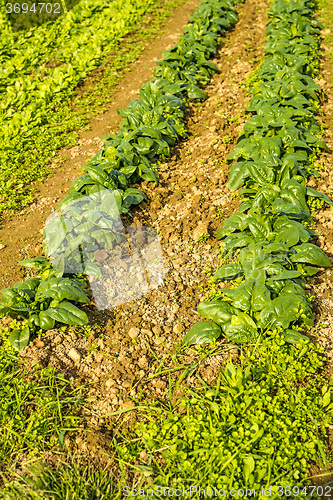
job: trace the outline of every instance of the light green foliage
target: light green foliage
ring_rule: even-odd
[[[237,367],[231,362],[223,369],[216,385],[212,387],[206,386],[195,392],[190,391],[175,409],[159,411],[160,415],[151,422],[139,425],[136,432],[141,441],[120,445],[117,450],[120,461],[133,463],[138,449],[144,448],[149,458],[149,464],[142,467],[141,471],[154,471],[149,486],[162,485],[174,488],[189,485],[209,486],[213,484],[218,488],[259,488],[273,484],[272,491],[276,492],[276,485],[305,485],[300,481],[305,478],[309,461],[322,458],[326,430],[331,420],[333,407],[330,389],[318,375],[314,377],[313,373],[324,365],[320,355],[321,349],[316,348],[307,341],[301,343],[298,349],[287,344],[279,334],[272,334],[269,343],[259,344],[242,357],[242,364]]]
[[[26,380],[24,375],[24,371],[18,367],[18,358],[8,341],[7,335],[11,329],[18,329],[22,327],[15,319],[7,328],[1,330],[0,345],[0,437],[0,467],[2,471],[13,463],[19,456],[36,457],[42,451],[63,445],[65,435],[67,431],[76,427],[78,422],[75,412],[81,398],[81,392],[73,387],[63,376],[55,374],[54,369],[50,367],[42,370],[36,368],[35,375]]]
[[[32,126],[44,123],[47,119],[47,112],[61,101],[62,96],[69,94],[86,75],[99,65],[104,55],[110,53],[115,46],[116,41],[131,29],[134,24],[139,21],[153,0],[143,3],[137,0],[129,4],[121,0],[117,0],[109,4],[94,1],[77,4],[73,9],[57,19],[54,23],[32,28],[28,31],[12,33],[13,41],[9,46],[7,37],[2,37],[0,46],[4,76],[2,83],[2,104],[3,114],[1,130],[1,138],[13,147],[19,140],[12,141],[17,134],[17,129],[20,128],[20,138],[29,137]]]
[[[20,102],[31,97],[25,81],[33,80],[31,92],[40,93],[40,105],[30,117],[12,107],[11,114],[3,123],[3,127],[11,129],[14,135],[10,140],[7,148],[2,148],[0,156],[0,209],[18,209],[33,201],[33,189],[30,184],[35,181],[43,181],[51,171],[50,160],[59,148],[73,145],[79,136],[75,131],[86,127],[91,117],[104,110],[103,105],[112,100],[112,95],[115,91],[114,86],[128,69],[131,62],[137,58],[144,48],[143,41],[155,36],[159,26],[183,0],[172,0],[161,8],[158,1],[153,0],[144,3],[137,1],[126,7],[124,13],[122,8],[124,2],[118,1],[109,6],[102,2],[91,2],[87,4],[87,12],[79,6],[58,20],[54,26],[44,25],[23,32],[13,33],[9,29],[8,36],[1,30],[3,43],[0,49],[0,61],[7,66],[13,60],[20,59],[14,71],[5,77],[14,85],[16,78],[23,81],[24,90],[17,95]],[[107,66],[103,66],[103,72],[90,80],[90,87],[78,96],[74,91],[78,81],[82,81],[94,68],[105,61],[106,55],[113,53],[111,61]],[[63,91],[55,92],[55,84],[51,82],[50,99],[44,102],[43,92],[40,86],[59,78],[59,86]],[[81,71],[87,61],[70,57],[78,46],[90,60],[90,66]],[[17,135],[17,128],[12,123],[15,113],[27,121],[27,131],[22,127]],[[143,14],[152,15],[156,17],[148,27],[136,24],[143,19]],[[58,44],[67,51],[66,61],[58,61]],[[123,34],[131,32],[126,38],[126,43],[121,44]],[[87,37],[89,43],[81,45],[82,36]],[[115,21],[114,29],[110,29],[110,24]],[[7,61],[8,49],[11,55]],[[95,44],[100,48],[95,51]],[[21,41],[24,47],[21,52]]]
[[[196,241],[198,243],[205,243],[210,237],[211,236],[207,233],[203,233],[199,235]]]

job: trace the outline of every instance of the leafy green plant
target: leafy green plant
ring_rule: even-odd
[[[59,277],[50,272],[50,264],[46,259],[38,258],[20,262],[20,264],[29,267],[34,267],[45,272],[43,276],[31,278],[6,289],[1,290],[2,296],[0,302],[0,317],[8,316],[14,319],[21,319],[26,320],[23,329],[18,328],[13,330],[9,336],[9,342],[16,350],[20,351],[28,344],[31,334],[39,329],[46,330],[52,329],[56,322],[72,325],[83,325],[89,323],[86,313],[75,306],[72,302],[89,304],[90,302],[81,282],[74,278]]]
[[[187,390],[185,396],[171,408],[161,407],[155,403],[148,415],[147,421],[138,425],[132,440],[127,440],[117,445],[117,457],[121,464],[140,463],[140,471],[149,473],[149,482],[143,479],[141,487],[153,488],[158,485],[170,488],[181,488],[190,485],[210,488],[212,483],[219,489],[255,488],[270,487],[273,495],[278,493],[277,484],[287,486],[292,484],[305,489],[308,464],[314,460],[322,461],[326,459],[323,451],[325,438],[333,409],[331,390],[333,385],[312,374],[322,367],[321,349],[303,340],[298,349],[285,342],[281,335],[275,334],[268,341],[259,343],[241,357],[241,365],[230,362],[222,369],[217,383],[212,386],[204,384],[196,391]],[[142,450],[146,452],[147,460],[142,464]],[[301,376],[302,384],[297,383]]]
[[[207,241],[210,237],[211,236],[207,233],[203,233],[201,234],[200,234],[196,240],[197,243],[203,243]]]
[[[59,205],[61,212],[46,225],[44,232],[44,252],[52,259],[52,264],[59,274],[69,273],[77,273],[89,275],[100,275],[99,265],[95,263],[95,251],[102,249],[113,249],[115,245],[126,244],[126,238],[120,217],[120,214],[129,212],[126,207],[139,203],[147,197],[137,189],[129,187],[126,191],[106,189],[103,186],[102,190],[95,190],[88,196],[84,196],[80,193],[69,194]]]
[[[236,289],[225,290],[211,302],[202,302],[197,309],[204,318],[213,320],[227,337],[238,343],[254,342],[262,332],[278,329],[289,343],[298,343],[305,337],[297,330],[311,326],[313,320],[311,310],[304,291],[304,278],[315,275],[321,267],[331,267],[332,263],[322,250],[309,241],[316,234],[311,228],[311,210],[326,203],[332,207],[333,203],[326,195],[306,185],[306,178],[314,173],[313,162],[320,149],[328,150],[327,145],[315,136],[322,132],[315,118],[318,108],[320,86],[313,81],[319,45],[318,35],[321,24],[309,17],[312,7],[307,0],[303,0],[290,4],[284,0],[275,0],[269,10],[271,18],[266,31],[269,37],[265,45],[265,60],[256,72],[251,89],[252,97],[247,111],[254,114],[246,123],[236,146],[228,159],[229,164],[236,160],[231,169],[228,184],[229,190],[234,191],[244,186],[240,193],[243,200],[238,212],[227,219],[216,235],[218,239],[223,239],[223,250],[225,254],[236,252],[237,262],[226,264],[218,269],[213,278],[218,281],[241,278],[245,281]],[[200,342],[199,327],[194,327],[185,337],[187,343]],[[209,337],[203,327],[202,334],[204,342],[209,342]]]

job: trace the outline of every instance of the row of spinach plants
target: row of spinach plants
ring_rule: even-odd
[[[59,17],[54,22],[39,26],[33,26],[21,32],[5,31],[5,19],[2,19],[4,32],[0,42],[0,61],[2,72],[0,83],[0,94],[2,114],[0,125],[0,138],[14,149],[19,137],[23,141],[32,134],[34,126],[47,122],[49,113],[66,97],[71,94],[80,82],[93,70],[100,65],[102,58],[114,49],[118,41],[128,33],[145,14],[148,8],[153,4],[154,0],[144,3],[140,0],[127,4],[122,0],[118,0],[107,5],[99,1],[81,2],[70,11]]]
[[[209,59],[216,51],[220,36],[238,20],[233,2],[229,0],[204,0],[191,17],[188,26],[176,46],[166,51],[162,60],[156,66],[154,78],[140,89],[140,99],[133,100],[124,111],[117,110],[124,119],[117,134],[108,136],[103,149],[84,166],[85,173],[73,182],[66,197],[58,206],[61,216],[51,221],[44,233],[44,251],[48,258],[40,257],[23,261],[18,264],[37,270],[40,275],[1,291],[0,316],[25,319],[26,326],[11,333],[10,338],[11,344],[20,351],[29,343],[31,331],[52,329],[56,321],[76,325],[88,324],[87,314],[78,308],[73,302],[89,303],[84,283],[75,276],[64,273],[65,266],[53,266],[50,257],[62,263],[71,259],[80,259],[80,253],[89,251],[97,246],[112,249],[119,241],[112,235],[121,214],[130,214],[129,207],[140,202],[146,197],[140,190],[129,186],[142,180],[158,182],[158,175],[151,163],[160,156],[169,156],[171,146],[186,136],[183,120],[185,109],[189,98],[205,98],[206,94],[198,87],[206,85],[217,68]],[[98,266],[92,262],[85,274],[95,274],[98,270]],[[70,220],[70,229],[62,230],[67,215]]]
[[[239,286],[223,289],[213,299],[199,304],[198,311],[203,318],[213,320],[198,322],[182,339],[187,344],[209,342],[223,334],[237,344],[255,342],[262,333],[280,332],[286,341],[296,344],[307,337],[298,331],[313,325],[313,314],[305,292],[305,279],[317,273],[320,268],[332,266],[331,261],[320,248],[310,241],[317,233],[310,228],[312,219],[309,204],[316,197],[333,206],[332,201],[325,195],[306,185],[307,176],[320,174],[313,169],[313,161],[320,150],[328,150],[327,145],[319,139],[320,127],[315,117],[319,107],[321,88],[312,78],[317,70],[321,23],[313,17],[314,2],[307,0],[291,2],[275,0],[269,9],[270,20],[266,33],[269,37],[264,46],[265,58],[258,70],[251,92],[252,96],[246,111],[252,115],[247,121],[235,147],[227,161],[232,164],[227,186],[231,192],[241,188],[242,203],[237,213],[228,218],[217,233],[217,239],[223,239],[222,247],[228,262],[217,270],[214,277],[217,282],[238,280]]]
[[[20,4],[8,3],[0,6],[0,27],[1,31],[0,50],[0,136],[3,144],[0,150],[0,210],[17,209],[31,199],[31,182],[43,180],[50,171],[49,162],[44,150],[47,149],[51,158],[60,147],[69,145],[73,139],[73,134],[66,139],[57,135],[66,135],[83,127],[87,123],[82,106],[86,108],[86,88],[81,94],[80,109],[71,107],[71,98],[76,97],[76,89],[88,76],[119,48],[121,41],[140,26],[141,21],[149,18],[158,7],[160,0],[151,0],[145,2],[134,0],[130,4],[123,0],[117,0],[106,3],[100,0],[81,1],[71,10],[42,25],[28,27],[21,31],[12,31],[6,15],[6,9],[21,9]],[[43,14],[37,11],[46,8],[46,4],[32,4],[37,10],[36,15],[39,21]],[[101,100],[100,91],[95,97],[95,101]],[[55,4],[47,4],[47,8],[55,8]],[[70,115],[64,113],[64,108],[69,110]],[[20,15],[27,18],[29,13]],[[36,149],[41,150],[40,154],[36,154]]]

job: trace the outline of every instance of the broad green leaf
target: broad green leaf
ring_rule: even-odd
[[[53,301],[62,302],[64,299],[71,300],[88,304],[89,300],[87,296],[75,281],[65,278],[60,278],[52,277],[47,280],[43,281],[39,287],[36,294],[36,299],[52,298]]]
[[[311,264],[316,266],[325,267],[332,267],[332,263],[322,250],[317,246],[313,244],[309,243],[305,243],[292,248],[297,252],[290,256],[291,262],[298,262]]]
[[[270,302],[271,296],[270,292],[266,285],[263,285],[265,284],[259,282],[255,282],[252,292],[251,303],[251,310],[254,312],[260,311]]]
[[[187,334],[183,337],[182,342],[183,345],[188,345],[209,343],[216,339],[220,336],[222,332],[220,326],[219,326],[213,322],[207,321],[200,321],[195,324]]]
[[[55,323],[55,320],[52,318],[48,316],[47,310],[45,311],[40,311],[39,316],[39,326],[44,330],[49,330],[53,328]]]
[[[333,205],[333,203],[326,194],[322,193],[320,193],[315,189],[310,187],[306,187],[306,192],[307,196],[314,197],[316,197],[322,199],[328,204],[332,207]]]
[[[254,221],[249,223],[249,229],[251,232],[256,241],[261,241],[266,239],[268,235],[268,231],[265,228],[260,222]]]
[[[302,275],[300,271],[290,270],[286,270],[288,269],[284,270],[280,273],[276,275],[271,276],[271,279],[274,280],[284,280],[296,278]]]
[[[285,329],[287,329],[291,323],[302,317],[303,322],[308,326],[312,326],[312,314],[308,304],[303,296],[295,295],[288,295],[279,296],[273,300],[261,311],[258,326],[261,328],[268,328],[272,329],[279,326]]]
[[[189,85],[186,89],[188,97],[194,99],[206,99],[207,97],[207,93],[203,91],[198,87],[195,85]]]
[[[21,351],[28,345],[30,338],[30,334],[29,327],[25,327],[24,329],[16,329],[12,331],[8,338],[9,341],[12,347],[16,350],[20,352]]]
[[[222,227],[218,230],[217,235],[217,239],[220,239],[224,237],[229,234],[233,233],[234,231],[239,230],[243,231],[248,225],[249,220],[254,220],[244,214],[235,214],[231,216],[224,222],[224,223]]]
[[[59,303],[57,307],[47,309],[47,315],[54,319],[54,320],[64,324],[73,325],[85,325],[88,323],[88,319],[86,313],[79,309],[71,303],[66,301],[62,301],[64,302]]]
[[[292,227],[287,227],[289,228],[282,229],[277,235],[275,239],[275,241],[282,242],[286,243],[289,247],[291,247],[295,245],[299,242],[300,236],[298,228],[296,227],[290,228]]]
[[[34,297],[35,293],[29,293],[32,291],[34,292],[39,286],[41,282],[41,279],[36,277],[37,278],[31,278],[23,282],[15,283],[12,287],[13,290],[18,290],[27,291],[30,297]]]
[[[299,270],[302,274],[303,277],[309,277],[313,276],[319,272],[319,269],[315,268],[315,267],[304,265],[306,264],[297,264],[297,270]]]
[[[309,341],[309,337],[305,336],[306,335],[301,334],[297,331],[290,329],[286,329],[282,334],[283,337],[285,341],[294,344],[298,344],[302,341]]]
[[[44,250],[46,255],[50,256],[56,253],[60,246],[61,246],[68,236],[69,227],[70,221],[65,219],[65,218],[61,216],[54,219],[45,227],[43,236],[44,240]]]
[[[241,325],[248,326],[254,329],[256,331],[257,327],[251,316],[243,312],[239,312],[237,315],[233,315],[231,319],[231,326],[237,326]]]
[[[228,236],[224,241],[224,249],[227,251],[235,249],[244,247],[254,241],[254,237],[249,234],[247,234],[243,232],[244,233],[235,233]]]
[[[199,314],[203,317],[208,319],[212,319],[216,324],[222,325],[227,322],[231,320],[232,315],[235,314],[236,309],[232,306],[226,302],[215,300],[208,302],[201,302],[198,306],[197,310]]]
[[[256,163],[249,162],[248,165],[248,170],[250,175],[253,180],[259,184],[259,186],[266,186],[267,184],[271,184],[274,180],[275,176],[273,170],[266,166],[263,161],[258,160]]]
[[[37,269],[38,271],[42,271],[46,268],[50,267],[51,266],[51,262],[47,259],[44,257],[36,257],[34,258],[25,260],[18,262],[18,265],[25,266],[25,267]]]
[[[257,330],[246,324],[232,325],[229,323],[222,327],[224,334],[232,341],[238,344],[247,343],[251,341],[256,341],[258,334]]]
[[[290,282],[284,286],[283,287],[279,292],[279,295],[285,295],[289,294],[294,295],[298,295],[305,296],[305,292],[303,287],[302,286],[298,284],[293,282]]]
[[[243,311],[249,311],[251,307],[251,300],[254,283],[252,280],[248,280],[239,286],[235,289],[224,289],[222,293],[233,300],[233,306]]]
[[[224,266],[217,270],[217,271],[214,276],[214,280],[216,281],[223,280],[230,280],[234,279],[239,276],[243,275],[243,269],[241,265],[237,263],[235,264],[229,264]]]
[[[261,269],[252,269],[247,272],[246,273],[246,279],[253,280],[261,284],[265,284],[266,280],[266,274],[265,270]]]
[[[246,164],[249,162],[237,162],[236,164],[232,165],[229,176],[229,179],[227,183],[227,188],[232,192],[236,191],[238,189],[243,185],[244,185],[245,181],[249,176],[250,174]]]

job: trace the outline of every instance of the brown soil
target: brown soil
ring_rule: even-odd
[[[84,411],[83,430],[67,440],[72,450],[96,461],[103,453],[110,453],[111,438],[117,430],[119,415],[105,416],[116,411],[125,411],[143,399],[168,399],[169,379],[173,386],[172,401],[177,401],[182,393],[182,383],[193,388],[200,385],[198,376],[210,384],[214,383],[221,368],[230,357],[237,358],[238,348],[226,340],[219,341],[213,352],[203,357],[196,347],[188,349],[184,355],[179,353],[180,342],[184,334],[200,317],[195,309],[207,290],[209,268],[214,271],[218,266],[216,233],[223,220],[237,210],[239,199],[229,193],[225,187],[229,170],[225,160],[232,149],[245,121],[244,110],[249,98],[244,83],[255,67],[254,57],[262,56],[267,5],[266,0],[247,0],[239,9],[239,23],[226,37],[215,61],[221,71],[206,89],[209,97],[204,103],[193,103],[187,111],[187,127],[190,138],[174,149],[173,156],[160,166],[160,186],[145,182],[139,187],[148,195],[148,201],[140,205],[134,212],[133,225],[151,226],[159,232],[167,274],[164,284],[144,297],[110,311],[98,313],[87,307],[93,327],[80,329],[69,328],[48,331],[43,338],[33,341],[22,353],[29,367],[36,361],[43,366],[49,364],[79,382],[94,382],[88,396],[94,399],[93,407],[87,406]],[[132,425],[132,420],[141,417],[130,411],[122,421],[122,425]],[[209,235],[208,241],[195,242],[203,234]],[[51,206],[46,206],[44,217],[51,211]],[[190,373],[187,368],[196,364]]]
[[[321,79],[315,81],[322,86],[325,94],[322,104],[322,113],[319,117],[325,128],[325,133],[322,139],[330,147],[330,152],[325,152],[321,154],[318,162],[320,166],[320,178],[310,178],[307,185],[315,188],[320,192],[326,193],[333,201],[333,180],[332,175],[333,153],[333,46],[330,36],[333,30],[333,23],[327,15],[323,18],[317,16],[323,23],[326,29],[322,31],[323,41],[321,45],[320,64]],[[324,347],[328,362],[326,368],[326,376],[333,377],[332,363],[333,354],[333,271],[328,269],[309,280],[308,287],[310,293],[314,296],[313,309],[315,313],[315,326],[312,339]],[[321,234],[315,241],[318,246],[323,249],[333,263],[333,210],[325,205],[314,217],[316,224],[316,231]],[[313,483],[318,485],[331,483],[333,479],[332,466],[322,467],[315,465],[311,471]],[[328,445],[333,453],[333,426],[331,424],[328,439]]]

